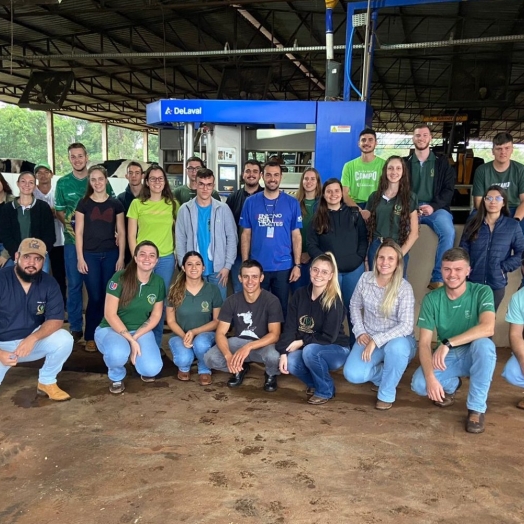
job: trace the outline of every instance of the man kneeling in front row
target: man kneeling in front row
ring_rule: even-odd
[[[422,396],[428,396],[439,407],[451,406],[455,401],[455,394],[461,385],[461,377],[470,377],[470,385],[467,400],[468,415],[465,430],[471,433],[483,433],[485,425],[486,402],[496,363],[496,348],[490,337],[494,334],[495,316],[493,292],[488,286],[465,281],[470,272],[470,259],[466,251],[461,248],[452,248],[443,254],[441,267],[444,287],[436,289],[424,297],[417,324],[420,328],[419,355],[421,365],[414,374],[411,386],[413,391]],[[431,348],[432,336],[435,328],[437,332],[437,347],[433,354]]]
[[[263,269],[257,260],[246,260],[241,264],[239,277],[243,290],[227,298],[219,312],[219,323],[216,333],[216,344],[204,356],[207,368],[234,373],[228,382],[228,387],[236,387],[241,385],[249,368],[249,362],[258,362],[265,365],[265,375],[264,390],[270,392],[276,391],[280,356],[275,347],[280,335],[281,324],[284,320],[280,301],[271,293],[261,288],[261,283],[264,278]],[[233,325],[235,335],[231,339],[226,337],[231,325]]]
[[[70,396],[56,385],[56,376],[71,353],[73,346],[73,336],[62,328],[64,317],[64,307],[62,295],[58,284],[54,278],[42,271],[46,255],[46,247],[43,241],[35,238],[26,238],[20,245],[15,257],[15,265],[0,270],[0,385],[8,370],[19,363],[33,361],[45,358],[44,364],[40,370],[37,390],[38,394],[47,395],[51,400],[60,401],[69,400]]]

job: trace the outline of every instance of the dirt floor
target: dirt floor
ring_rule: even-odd
[[[199,387],[194,374],[190,384],[176,381],[174,366],[167,358],[162,375],[155,384],[144,384],[132,371],[126,381],[127,390],[120,396],[110,396],[102,358],[76,350],[58,382],[74,399],[62,404],[35,397],[37,376],[35,367],[15,368],[8,373],[0,391],[0,524],[58,524],[283,523],[518,523],[524,522],[523,473],[524,411],[514,408],[522,392],[506,384],[499,375],[510,351],[501,348],[490,397],[486,434],[473,436],[464,432],[467,378],[454,406],[442,410],[409,390],[409,382],[417,363],[412,363],[399,388],[397,401],[389,412],[376,412],[369,384],[355,386],[347,384],[340,372],[336,373],[337,398],[318,408],[307,405],[303,386],[293,377],[280,378],[278,392],[269,394],[261,390],[263,370],[254,365],[241,388],[233,391],[226,386],[227,374],[216,373],[212,387]]]

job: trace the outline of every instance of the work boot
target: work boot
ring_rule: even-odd
[[[38,395],[46,396],[55,401],[64,401],[72,399],[69,394],[59,388],[56,383],[47,385],[39,383],[38,381],[37,392]]]
[[[466,425],[466,432],[473,433],[477,434],[485,432],[485,414],[472,410],[468,410],[468,415]]]

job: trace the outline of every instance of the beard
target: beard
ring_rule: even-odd
[[[23,281],[27,283],[32,283],[36,282],[40,277],[42,272],[42,268],[34,273],[28,273],[23,269],[20,266],[18,262],[15,266],[15,270],[19,278]]]

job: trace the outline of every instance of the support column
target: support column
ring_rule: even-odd
[[[148,140],[149,134],[147,130],[143,130],[142,132],[143,150],[143,156],[142,160],[145,162],[148,162]]]
[[[52,111],[46,111],[47,143],[47,160],[54,174],[55,171],[55,147],[54,124],[54,115]]]
[[[105,121],[101,124],[102,128],[102,160],[104,161],[108,160],[108,125]]]

